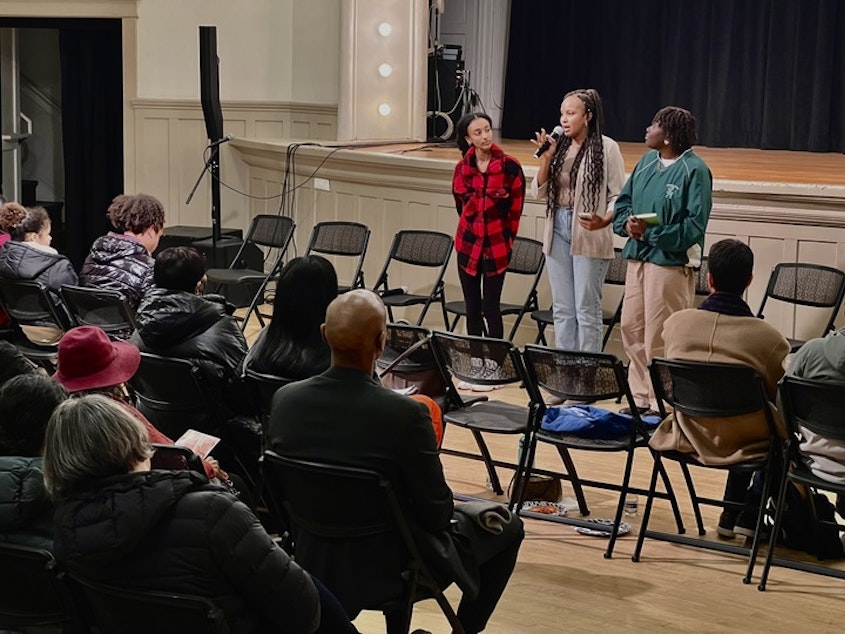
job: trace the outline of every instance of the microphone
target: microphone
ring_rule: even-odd
[[[230,134],[208,144],[207,148],[213,148],[230,141],[234,138],[234,135]]]
[[[551,144],[551,143],[547,138],[541,146],[537,149],[533,155],[534,158],[538,158],[548,150]],[[556,141],[557,141],[563,133],[563,128],[558,125],[552,130],[550,137]]]

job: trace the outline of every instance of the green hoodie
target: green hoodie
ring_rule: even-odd
[[[689,148],[671,165],[666,167],[661,163],[657,150],[649,151],[640,159],[616,200],[613,224],[614,233],[626,237],[625,224],[631,214],[657,213],[658,224],[648,226],[641,241],[629,239],[623,250],[622,256],[627,259],[643,261],[663,266],[698,266],[703,250],[705,232],[712,206],[712,177],[708,166]]]

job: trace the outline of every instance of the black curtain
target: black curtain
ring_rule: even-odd
[[[605,104],[606,133],[620,141],[640,141],[655,112],[667,104],[689,108],[697,118],[700,144],[710,146],[845,152],[845,3],[838,0],[608,0],[591,3],[566,0],[537,0],[512,2],[502,133],[506,138],[529,138],[541,125],[549,129],[557,123],[562,95],[572,89],[591,87],[599,91]]]
[[[59,23],[62,79],[62,103],[65,180],[65,213],[67,233],[67,255],[77,268],[81,265],[93,240],[111,228],[105,214],[112,199],[123,191],[123,140],[122,33],[120,20],[67,20]]]

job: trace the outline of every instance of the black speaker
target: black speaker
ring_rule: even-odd
[[[216,26],[199,26],[200,78],[200,96],[207,133],[208,141],[217,141],[223,137],[223,116],[219,96],[219,59],[217,55],[217,40]]]
[[[463,81],[464,63],[462,59],[462,48],[458,46],[444,46],[428,56],[427,135],[428,140],[443,140],[454,139],[456,123],[464,113],[459,103]]]

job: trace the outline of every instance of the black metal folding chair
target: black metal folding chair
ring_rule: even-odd
[[[828,440],[833,444],[845,444],[845,428],[842,423],[845,410],[845,385],[823,381],[787,376],[782,379],[780,387],[782,409],[787,428],[786,454],[772,532],[764,567],[758,587],[761,592],[765,590],[770,569],[772,564],[812,573],[845,579],[845,570],[804,561],[775,557],[776,541],[780,535],[785,513],[790,513],[785,500],[789,482],[810,487],[809,506],[812,510],[815,531],[817,559],[822,560],[820,545],[822,522],[819,518],[813,494],[817,490],[834,492],[845,496],[845,484],[833,482],[815,475],[811,469],[812,457],[802,452],[801,445],[805,432],[809,432],[822,441]],[[838,532],[845,530],[845,526],[833,524],[832,528]]]
[[[117,291],[88,287],[64,285],[59,292],[70,314],[75,326],[96,326],[102,329],[113,339],[128,339],[137,327],[133,311],[124,295]]]
[[[446,406],[443,416],[444,423],[456,425],[468,429],[472,434],[479,449],[478,454],[442,447],[440,452],[484,462],[492,489],[498,495],[505,494],[496,471],[496,466],[517,470],[518,464],[493,459],[484,439],[484,433],[515,435],[524,434],[533,415],[535,404],[521,406],[502,401],[485,398],[470,401],[463,398],[454,385],[453,378],[473,384],[499,386],[511,384],[522,385],[528,397],[526,376],[518,350],[509,341],[436,331],[432,335],[432,341],[440,370],[447,384]]]
[[[150,632],[188,632],[200,634],[228,634],[230,630],[222,609],[210,598],[172,593],[141,590],[131,590],[89,581],[74,575],[66,575],[65,579],[85,616],[85,621],[98,632],[120,632],[124,634],[146,634]]]
[[[50,551],[0,542],[0,626],[1,630],[19,631],[30,627],[63,626],[76,625],[80,631],[86,631],[79,621],[60,579],[60,572]]]
[[[446,234],[434,231],[412,230],[402,230],[395,235],[385,263],[373,289],[380,294],[387,308],[390,322],[395,322],[393,308],[423,305],[416,324],[421,326],[431,305],[435,301],[440,303],[445,325],[448,329],[448,316],[445,309],[444,283],[443,278],[453,250],[453,238]],[[431,287],[427,294],[417,294],[409,291],[408,287],[391,285],[389,277],[394,263],[408,267],[421,267],[435,270]]]
[[[71,327],[70,319],[64,306],[42,283],[35,281],[0,278],[0,303],[8,315],[13,331],[11,340],[27,358],[51,371],[55,370],[57,355],[57,342],[62,333]]]
[[[834,329],[834,325],[845,296],[845,274],[842,270],[821,265],[802,263],[782,263],[775,266],[771,273],[765,293],[756,316],[764,319],[764,310],[770,298],[795,305],[830,309],[829,317],[819,336],[823,336]],[[806,340],[787,338],[792,352],[798,351]]]
[[[502,315],[517,315],[507,339],[512,340],[525,314],[538,310],[538,302],[537,289],[545,264],[545,257],[542,251],[542,243],[536,240],[517,236],[514,241],[510,263],[507,269],[507,275],[531,276],[531,281],[525,300],[522,304],[500,303],[500,311]],[[453,332],[461,317],[466,317],[466,305],[464,301],[446,302],[446,312],[455,316],[448,328]],[[517,277],[517,281],[522,285],[522,280]],[[512,279],[506,275],[506,280]],[[487,336],[486,328],[482,325]]]
[[[614,248],[615,256],[610,262],[604,280],[604,284],[624,287],[628,260],[621,257],[622,249]],[[602,341],[602,350],[604,350],[615,326],[620,323],[624,294],[621,294],[614,311],[603,311],[602,320],[605,330]],[[545,336],[546,326],[554,324],[553,310],[534,310],[531,314],[531,318],[537,323],[538,333],[534,343],[537,344],[548,345]]]
[[[282,377],[257,372],[248,366],[244,370],[244,383],[253,408],[260,420],[266,437],[267,428],[269,421],[272,399],[277,390],[285,385],[293,382],[293,380]]]
[[[258,312],[258,306],[264,302],[264,296],[268,283],[278,276],[282,266],[283,259],[294,233],[295,223],[290,217],[278,215],[261,214],[254,217],[248,232],[228,269],[211,269],[207,270],[208,288],[211,292],[217,292],[223,285],[247,285],[257,290],[251,294],[253,298],[243,318],[239,318],[242,322],[242,330],[244,330],[253,312],[257,314],[260,324],[264,326],[263,316]],[[264,258],[264,265],[262,270],[238,268],[244,250],[253,246],[263,248]]]
[[[528,387],[534,406],[535,417],[526,433],[519,475],[511,500],[512,508],[531,517],[588,528],[603,530],[605,527],[581,519],[527,512],[522,507],[525,486],[532,474],[540,473],[570,480],[583,517],[590,514],[581,485],[620,491],[612,526],[606,527],[610,535],[604,558],[611,558],[623,516],[625,498],[629,491],[635,449],[648,447],[649,433],[640,417],[628,385],[623,364],[614,355],[551,349],[543,346],[527,345],[522,353],[528,379]],[[624,397],[632,412],[628,429],[616,438],[590,438],[586,434],[553,432],[542,429],[541,423],[547,410],[540,388],[559,398],[592,401]],[[569,450],[577,450],[626,453],[626,461],[621,482],[585,481],[578,476]],[[539,441],[556,447],[565,468],[566,474],[538,469],[533,466],[536,449]],[[668,493],[661,496],[670,499],[679,534],[685,531],[673,490],[665,472],[660,472]]]
[[[354,258],[352,271],[348,284],[340,284],[338,291],[342,293],[354,288],[364,288],[364,276],[362,268],[367,249],[370,236],[370,229],[365,225],[357,222],[341,221],[320,222],[314,226],[306,253],[306,255],[313,254]]]
[[[406,519],[405,510],[390,481],[376,471],[285,457],[268,450],[264,455],[262,467],[268,491],[279,515],[286,515],[290,520],[295,544],[307,539],[328,542],[349,552],[361,547],[370,554],[376,542],[378,555],[366,571],[338,564],[329,565],[319,557],[312,562],[309,551],[301,547],[297,551],[297,562],[325,583],[349,613],[364,609],[380,610],[385,614],[388,634],[404,634],[408,633],[414,602],[428,598],[435,598],[452,631],[463,633],[463,627],[421,555]],[[334,499],[343,501],[343,511],[339,512],[336,504],[327,503],[325,495],[330,490]],[[343,589],[356,586],[356,599],[350,598]],[[375,571],[379,571],[387,578],[374,580]]]
[[[637,542],[632,560],[638,562],[645,537],[747,556],[748,566],[743,582],[749,584],[760,544],[766,502],[773,478],[777,476],[775,457],[780,451],[781,445],[763,379],[752,367],[739,364],[712,363],[655,358],[649,366],[656,399],[660,405],[661,416],[665,418],[664,402],[673,408],[673,415],[680,413],[697,421],[700,426],[706,426],[706,419],[727,419],[756,413],[764,418],[769,438],[768,452],[765,457],[728,465],[705,465],[689,454],[672,451],[652,451],[654,463],[648,496]],[[756,521],[754,538],[750,549],[731,544],[648,530],[658,474],[664,459],[679,462],[691,498],[699,535],[706,533],[700,509],[701,503],[740,509],[743,504],[701,497],[696,493],[689,466],[736,472],[753,472],[759,470],[764,473],[764,484]]]

